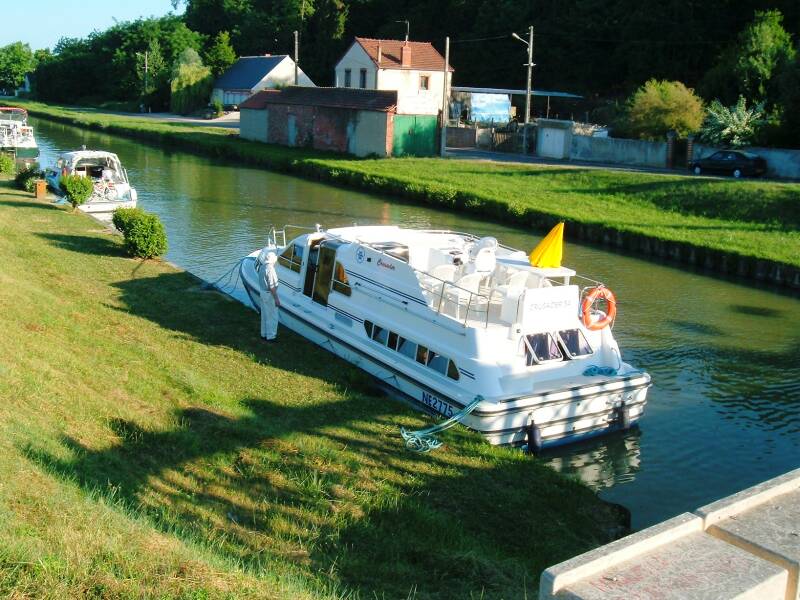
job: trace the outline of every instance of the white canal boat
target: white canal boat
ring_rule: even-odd
[[[129,183],[127,171],[123,168],[116,154],[104,151],[84,149],[62,153],[51,167],[46,170],[45,178],[50,187],[58,194],[62,194],[60,180],[63,175],[78,175],[91,178],[93,182],[93,192],[90,198],[77,208],[88,213],[111,213],[118,208],[135,208],[137,201],[137,192]]]
[[[630,427],[643,415],[650,376],[623,361],[611,329],[617,303],[608,289],[594,282],[583,291],[575,282],[576,272],[564,267],[534,267],[525,253],[499,244],[495,239],[448,231],[415,230],[391,226],[356,226],[304,233],[286,243],[286,230],[272,231],[267,249],[277,252],[281,323],[375,376],[395,391],[428,410],[450,418],[479,397],[483,398],[461,423],[483,434],[492,444],[527,444],[534,450]],[[243,259],[239,268],[244,285],[253,303],[259,307],[260,250]],[[607,313],[596,309],[596,298],[607,298]]]
[[[27,113],[24,109],[13,107],[0,107],[0,151],[14,156],[16,160],[25,164],[32,164],[37,159],[39,152],[32,127],[27,124]]]

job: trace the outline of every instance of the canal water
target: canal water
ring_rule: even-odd
[[[626,360],[648,371],[653,379],[647,409],[639,429],[551,452],[543,458],[558,470],[576,476],[600,492],[601,497],[631,509],[634,528],[641,528],[800,466],[800,301],[796,296],[759,289],[760,283],[723,281],[674,265],[663,265],[571,242],[566,230],[565,264],[588,276],[605,281],[616,293],[620,307],[614,331]],[[35,119],[43,166],[50,163],[58,151],[81,146],[111,150],[119,155],[139,193],[140,207],[159,214],[168,232],[170,261],[211,281],[228,270],[240,257],[263,245],[270,224],[322,225],[326,228],[350,224],[394,224],[424,228],[446,228],[495,236],[503,243],[529,251],[545,233],[499,225],[465,215],[404,204],[388,198],[341,189],[292,177],[222,162]]]

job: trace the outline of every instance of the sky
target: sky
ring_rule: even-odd
[[[0,47],[19,40],[29,44],[32,49],[47,48],[52,49],[61,37],[84,37],[94,30],[103,30],[114,24],[114,17],[119,21],[134,20],[141,17],[162,16],[170,12],[183,12],[183,6],[179,6],[178,11],[174,11],[170,0],[0,0],[0,21],[3,25],[0,29]],[[11,28],[7,24],[19,24]]]

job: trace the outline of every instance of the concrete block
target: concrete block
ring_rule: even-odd
[[[703,519],[703,526],[705,530],[718,522],[739,514],[781,495],[800,489],[800,469],[796,469],[785,474],[744,490],[698,509],[694,513]]]
[[[787,570],[704,533],[701,519],[694,515],[684,514],[550,568],[543,573],[540,585],[540,599],[644,599],[648,598],[671,599],[723,599],[784,600],[788,576]]]
[[[800,469],[774,479],[697,510],[707,524],[709,534],[787,570],[789,576],[786,594],[786,600],[800,600]]]

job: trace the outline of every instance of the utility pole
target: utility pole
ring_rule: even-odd
[[[298,63],[299,59],[299,34],[297,30],[292,33],[294,33],[294,84],[295,86],[299,85],[299,67]]]
[[[523,131],[523,153],[527,153],[527,138],[528,126],[530,119],[532,88],[532,69],[534,65],[533,60],[533,46],[534,30],[533,26],[529,26],[529,35],[527,41],[515,33],[512,33],[512,37],[524,43],[528,46],[527,77],[526,96],[524,120]]]
[[[533,26],[529,26],[528,54],[527,71],[526,103],[525,106],[525,115],[523,135],[523,154],[527,154],[527,144],[528,126],[530,119],[532,84],[533,50],[533,41],[534,31]]]
[[[449,67],[449,53],[450,39],[447,35],[445,42],[445,51],[444,68],[443,87],[442,116],[440,142],[440,154],[443,158],[446,154],[446,135],[449,112],[449,98],[448,89]]]

